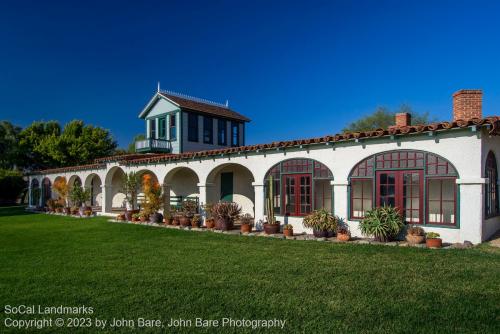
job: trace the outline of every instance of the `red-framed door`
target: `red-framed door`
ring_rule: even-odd
[[[301,216],[309,214],[312,210],[312,179],[311,174],[290,174],[288,175],[283,175],[283,207],[286,215]]]
[[[376,177],[377,181],[376,192],[376,202],[377,206],[381,206],[385,205],[395,207],[399,209],[404,218],[405,222],[415,224],[419,224],[423,223],[423,170],[404,170],[402,171],[377,171]]]

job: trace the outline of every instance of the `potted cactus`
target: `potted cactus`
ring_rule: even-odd
[[[250,233],[252,229],[253,223],[254,225],[254,218],[248,213],[241,216],[237,219],[237,221],[240,225],[240,229],[242,233]]]
[[[280,222],[276,220],[274,213],[274,207],[273,200],[274,196],[273,189],[273,176],[269,176],[268,187],[268,196],[266,200],[267,220],[263,225],[266,234],[276,234],[280,232]]]
[[[225,231],[233,229],[234,225],[234,220],[240,215],[241,211],[241,207],[237,203],[231,202],[220,202],[215,204],[212,212],[216,222],[216,229]]]
[[[290,224],[285,224],[283,227],[283,233],[285,237],[292,237],[293,235],[293,226]]]
[[[441,248],[442,246],[442,239],[440,238],[440,234],[435,232],[430,232],[426,233],[426,246],[429,248]]]
[[[206,216],[205,220],[205,224],[208,229],[213,229],[215,226],[215,220],[213,217],[213,204],[209,203],[206,203],[203,207]]]

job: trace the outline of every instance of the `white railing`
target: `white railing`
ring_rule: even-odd
[[[136,141],[135,146],[136,150],[153,149],[158,149],[164,151],[171,151],[171,143],[169,140],[155,139],[145,139],[147,140]]]

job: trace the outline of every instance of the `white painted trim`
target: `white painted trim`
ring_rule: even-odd
[[[138,117],[141,119],[144,119],[147,115],[147,114],[154,105],[157,100],[162,98],[180,108],[180,105],[172,100],[160,94],[162,93],[158,92],[150,99],[150,100],[140,113]]]
[[[468,185],[481,184],[486,184],[488,179],[486,178],[462,178],[456,180],[456,184]]]

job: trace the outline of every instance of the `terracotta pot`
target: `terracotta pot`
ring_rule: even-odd
[[[208,229],[213,229],[215,227],[215,223],[214,219],[210,218],[211,219],[206,219],[205,224]]]
[[[442,246],[442,239],[440,238],[431,238],[426,240],[426,246],[429,248],[441,248]]]
[[[133,217],[132,220],[132,222],[137,222],[140,220],[137,218]]]
[[[199,221],[191,221],[191,226],[194,228],[199,228],[201,224],[201,222]]]
[[[293,237],[293,229],[284,229],[283,232],[284,236],[287,237]]]
[[[350,235],[346,233],[341,233],[337,234],[337,240],[342,241],[349,241],[350,239]]]
[[[64,207],[64,212],[66,215],[70,215],[71,213],[71,208],[67,207],[65,209]]]
[[[425,236],[421,235],[406,235],[406,239],[409,244],[414,245],[419,244],[425,241]]]
[[[173,223],[173,218],[164,218],[164,223],[167,225],[172,225]]]
[[[313,229],[313,233],[314,237],[319,238],[328,238],[336,236],[334,231],[323,230],[319,230]]]
[[[126,211],[125,212],[125,217],[127,221],[132,221],[132,215],[140,212],[138,211],[140,210],[128,210]]]
[[[264,228],[265,235],[266,234],[278,234],[280,231],[280,224],[278,223],[274,224],[263,224]]]
[[[190,226],[191,219],[187,217],[180,217],[180,222],[181,226]]]
[[[141,222],[146,222],[147,218],[146,216],[141,216],[140,219]]]
[[[216,222],[215,228],[219,230],[227,231],[228,230],[232,230],[234,226],[234,225],[233,221],[226,219],[217,219]]]
[[[117,216],[117,220],[122,221],[126,220],[125,219],[125,215],[124,214],[120,214]]]
[[[63,209],[61,208],[56,208],[56,212],[58,213],[62,213],[63,211]]]
[[[250,224],[241,224],[241,228],[240,229],[242,233],[250,233],[252,229],[252,225]]]
[[[85,211],[85,213],[84,213],[86,217],[90,217],[92,215],[92,211]]]
[[[172,222],[174,226],[175,225],[176,226],[180,225],[180,217],[174,217]]]

